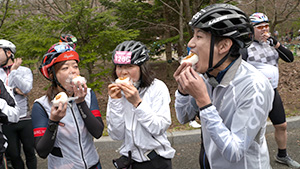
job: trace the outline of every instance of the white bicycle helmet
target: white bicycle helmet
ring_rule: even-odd
[[[269,21],[268,17],[264,14],[262,13],[257,12],[255,13],[254,13],[249,17],[250,21],[252,24],[254,26],[261,23],[268,23]]]
[[[11,42],[7,40],[1,39],[0,40],[0,48],[7,49],[9,49],[14,55],[16,52],[16,46]]]

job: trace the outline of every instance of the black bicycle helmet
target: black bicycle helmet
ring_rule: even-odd
[[[149,60],[149,52],[145,45],[142,43],[138,41],[134,41],[132,40],[130,41],[125,41],[119,44],[114,50],[112,56],[112,60],[115,65],[131,64],[140,65]]]
[[[227,37],[235,41],[238,46],[242,48],[248,47],[251,43],[253,38],[253,28],[248,18],[244,12],[235,6],[228,4],[213,4],[202,9],[197,13],[193,17],[189,23],[192,28],[198,28],[211,33],[212,34],[211,38],[209,69],[206,71],[209,72],[218,67],[227,59],[228,55],[227,55],[218,63],[212,68],[213,58],[213,52],[214,48],[213,48],[215,36],[222,37]]]
[[[189,23],[189,25],[195,28],[199,28],[208,31],[210,31],[213,35],[218,36],[229,37],[234,40],[236,40],[241,47],[247,47],[251,44],[252,40],[253,33],[253,29],[247,16],[244,12],[235,6],[228,4],[213,4],[201,10],[193,16],[192,20]]]

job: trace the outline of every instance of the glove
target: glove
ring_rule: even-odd
[[[269,45],[274,47],[274,45],[275,47],[278,42],[276,39],[270,36],[267,40],[269,43]]]

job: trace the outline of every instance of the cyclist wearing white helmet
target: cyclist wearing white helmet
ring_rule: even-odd
[[[113,52],[112,59],[115,66],[113,72],[113,78],[117,79],[123,77],[131,78],[129,82],[119,84],[115,83],[108,85],[108,91],[109,97],[106,116],[108,128],[108,132],[111,138],[115,140],[123,140],[120,150],[121,157],[114,160],[115,167],[119,169],[127,168],[138,169],[172,169],[172,165],[171,160],[174,156],[175,152],[167,138],[166,132],[171,124],[171,117],[169,104],[171,100],[168,89],[165,83],[155,78],[147,62],[149,59],[148,51],[145,45],[137,41],[124,41],[116,47]]]
[[[4,52],[4,54],[0,55],[0,78],[9,88],[13,89],[13,94],[20,109],[20,119],[18,123],[14,123],[9,125],[3,125],[3,133],[7,136],[8,140],[8,147],[6,153],[8,162],[12,164],[13,168],[17,168],[24,169],[25,166],[20,153],[22,146],[26,159],[26,165],[28,169],[37,169],[37,160],[35,155],[34,146],[34,140],[33,133],[32,122],[29,111],[27,93],[31,92],[33,81],[33,76],[31,71],[28,67],[21,66],[22,58],[15,58],[14,55],[16,52],[16,46],[11,42],[7,40],[2,39],[0,42],[0,47]]]
[[[295,161],[288,155],[286,151],[287,143],[287,126],[284,108],[281,98],[277,90],[279,78],[278,62],[279,58],[280,58],[286,62],[291,62],[295,59],[291,51],[280,44],[276,39],[272,37],[269,31],[269,19],[265,14],[256,12],[249,17],[252,24],[254,28],[254,40],[252,44],[246,49],[241,50],[242,55],[244,60],[251,64],[263,73],[269,80],[274,90],[275,94],[273,103],[273,107],[269,114],[269,117],[272,122],[275,129],[275,139],[278,146],[278,154],[274,157],[277,162],[285,164],[291,167],[300,167],[300,164]]]
[[[239,49],[248,46],[252,40],[253,29],[248,18],[244,12],[235,6],[227,4],[215,4],[206,7],[195,14],[190,22],[190,26],[193,28],[194,34],[188,45],[191,49],[191,52],[197,55],[199,61],[192,67],[192,63],[182,63],[173,75],[178,85],[178,89],[175,94],[176,98],[175,102],[175,106],[177,117],[180,123],[184,124],[195,118],[195,116],[199,116],[201,121],[202,139],[199,163],[202,169],[216,168],[245,169],[270,169],[269,155],[265,135],[268,112],[271,110],[274,93],[268,79],[252,66],[241,59]]]

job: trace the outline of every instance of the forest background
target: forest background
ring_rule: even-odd
[[[45,94],[45,90],[49,87],[49,82],[39,73],[38,68],[45,53],[54,43],[58,42],[60,35],[64,33],[69,33],[77,37],[78,41],[76,50],[79,54],[81,59],[80,65],[82,74],[88,81],[88,85],[96,92],[103,119],[105,119],[107,98],[107,85],[113,81],[110,77],[110,73],[113,67],[111,60],[112,51],[116,45],[125,40],[139,40],[146,44],[150,50],[151,56],[151,64],[159,79],[163,80],[169,88],[172,100],[170,105],[172,114],[172,125],[169,130],[180,130],[189,129],[189,125],[180,125],[176,119],[174,108],[174,93],[177,87],[172,75],[178,64],[177,60],[186,54],[186,44],[192,35],[192,31],[188,24],[193,15],[201,9],[210,4],[219,3],[229,3],[237,6],[250,15],[255,12],[263,12],[270,18],[270,32],[278,31],[281,43],[291,48],[295,55],[296,59],[291,65],[280,61],[280,83],[278,88],[282,96],[288,116],[300,115],[299,96],[299,60],[296,56],[300,41],[292,39],[285,41],[287,36],[298,36],[300,28],[300,0],[110,0],[0,0],[0,39],[6,39],[12,41],[17,47],[16,57],[22,57],[24,66],[30,67],[34,75],[34,85],[32,90],[28,95],[31,107],[34,100]]]

